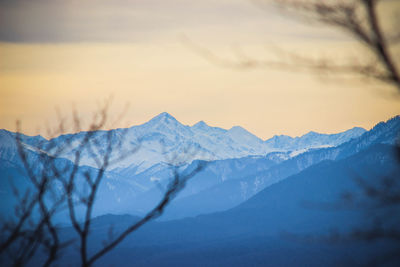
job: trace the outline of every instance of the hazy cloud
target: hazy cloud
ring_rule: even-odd
[[[204,0],[200,1],[184,0],[89,0],[82,1],[74,0],[65,1],[56,0],[0,0],[0,41],[11,42],[36,42],[40,43],[79,42],[142,42],[160,40],[167,38],[175,38],[178,33],[196,34],[220,36],[223,32],[223,38],[227,39],[236,34],[237,38],[242,37],[249,41],[272,34],[279,35],[285,34],[294,35],[298,32],[296,24],[283,19],[272,10],[261,10],[249,2],[241,0]],[[311,34],[303,31],[303,37]],[[311,35],[315,35],[314,31]]]

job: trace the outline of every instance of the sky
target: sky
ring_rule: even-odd
[[[317,58],[325,57],[341,60],[364,59],[367,55],[361,46],[341,32],[318,25],[308,25],[281,15],[277,9],[268,5],[261,7],[248,0],[112,0],[68,0],[0,0],[0,127],[14,131],[16,120],[20,120],[25,133],[46,135],[45,129],[58,123],[57,109],[65,117],[69,117],[74,107],[87,122],[105,99],[112,98],[109,111],[112,122],[107,127],[127,127],[143,123],[162,112],[168,112],[184,124],[191,125],[203,120],[210,125],[228,129],[237,124],[266,140],[277,133],[297,136],[311,131],[335,133],[357,126],[369,129],[379,122],[400,114],[400,97],[396,90],[383,84],[351,77],[340,78],[320,76],[314,73],[264,67],[252,69],[238,69],[220,65],[198,52],[198,47],[226,60],[237,60],[238,56],[259,60],[277,59],[277,49]]]

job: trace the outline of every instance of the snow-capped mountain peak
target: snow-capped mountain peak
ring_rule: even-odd
[[[151,126],[149,127],[155,126],[159,126],[176,127],[177,125],[181,125],[183,126],[180,122],[176,120],[173,116],[166,112],[163,112],[153,118],[149,121],[142,125],[145,126]]]
[[[250,146],[254,149],[255,147],[253,146],[262,145],[262,142],[263,143],[261,139],[239,126],[233,126],[232,128],[228,130],[226,135],[228,136],[234,141],[239,144],[242,144],[246,146]]]
[[[300,137],[293,137],[280,135],[264,141],[240,126],[235,126],[228,130],[221,128],[209,126],[206,122],[200,121],[192,126],[184,125],[167,112],[163,112],[142,125],[133,126],[128,129],[125,136],[121,134],[124,129],[111,130],[117,143],[124,137],[122,150],[131,151],[140,144],[140,149],[135,153],[114,165],[113,168],[130,168],[138,173],[157,164],[166,162],[175,155],[180,155],[189,149],[195,150],[189,158],[187,158],[188,162],[198,159],[209,160],[237,158],[252,156],[264,156],[273,151],[291,152],[287,155],[296,155],[296,151],[307,151],[308,149],[339,145],[361,135],[365,130],[361,128],[354,128],[342,133],[329,135],[311,132]],[[92,138],[96,139],[96,143],[107,145],[104,141],[106,131],[101,131]],[[95,166],[89,155],[82,155],[82,164]],[[79,145],[79,140],[85,135],[82,133],[73,134],[74,138],[72,144]],[[72,147],[63,157],[72,159],[75,152]],[[63,143],[65,138],[60,136],[51,141]]]
[[[339,145],[352,139],[360,136],[367,131],[360,127],[356,127],[340,133],[332,134],[323,134],[311,131],[301,136],[296,137],[292,137],[285,135],[276,135],[270,139],[266,140],[265,143],[270,149],[278,151],[289,151],[306,150],[312,148],[332,147]]]
[[[208,123],[206,123],[202,120],[198,122],[191,127],[193,129],[197,130],[197,129],[201,130],[205,130],[211,127],[206,124]]]

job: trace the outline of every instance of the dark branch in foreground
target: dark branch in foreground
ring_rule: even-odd
[[[169,186],[162,199],[157,206],[152,209],[149,213],[137,222],[129,227],[124,231],[113,241],[107,245],[101,250],[91,257],[88,262],[88,266],[92,264],[98,259],[104,255],[111,250],[121,242],[131,233],[135,231],[148,222],[161,216],[165,208],[175,197],[184,187],[187,181],[194,176],[199,172],[203,170],[207,163],[203,161],[199,162],[196,168],[188,174],[184,175],[179,174],[178,167],[174,167],[174,177]]]
[[[24,143],[24,137],[20,132],[19,124],[15,139],[23,170],[28,178],[30,187],[21,195],[16,186],[13,186],[15,196],[18,201],[14,220],[3,223],[0,244],[0,255],[8,257],[15,266],[24,266],[33,258],[40,254],[45,256],[43,266],[49,266],[55,264],[65,248],[74,242],[70,240],[60,240],[59,228],[54,221],[54,216],[61,211],[67,211],[72,228],[78,234],[79,253],[82,266],[90,266],[113,249],[129,235],[150,221],[161,216],[164,210],[184,187],[187,181],[193,177],[205,167],[206,162],[202,161],[189,173],[181,172],[180,165],[192,159],[185,152],[169,160],[173,173],[173,177],[164,192],[161,201],[142,218],[128,227],[114,238],[109,232],[109,243],[89,256],[89,239],[93,218],[93,210],[100,187],[109,166],[135,153],[140,147],[140,143],[133,149],[122,153],[126,131],[120,130],[119,139],[115,140],[113,131],[101,131],[105,126],[108,120],[108,102],[93,117],[87,131],[81,132],[81,120],[75,110],[72,115],[73,129],[80,135],[64,135],[66,127],[65,119],[59,116],[59,124],[56,130],[50,132],[55,137],[62,135],[62,142],[57,142],[54,138],[38,144],[38,148],[33,148]],[[96,168],[83,166],[82,161],[84,155],[89,155]],[[83,219],[77,215],[77,208],[84,210]],[[99,135],[103,136],[102,143],[95,138]],[[178,156],[183,157],[183,161],[177,161]],[[69,161],[62,158],[69,154]],[[41,247],[45,250],[44,254],[39,252]]]
[[[231,59],[221,56],[206,48],[193,43],[187,37],[183,38],[183,43],[193,51],[212,63],[224,67],[242,70],[256,68],[268,68],[293,71],[310,71],[325,74],[337,74],[342,75],[355,74],[361,77],[385,83],[395,87],[400,93],[400,76],[398,62],[391,48],[399,43],[400,32],[398,27],[393,29],[393,33],[384,32],[379,21],[386,15],[377,13],[379,0],[331,0],[327,1],[311,0],[253,0],[252,2],[261,8],[273,3],[287,17],[299,20],[308,23],[314,23],[326,25],[340,30],[364,46],[369,54],[369,59],[353,55],[345,61],[341,62],[334,58],[314,58],[278,49],[268,48],[273,56],[265,59],[256,58],[245,54],[239,49],[233,50],[235,58]],[[400,9],[400,5],[395,8]]]

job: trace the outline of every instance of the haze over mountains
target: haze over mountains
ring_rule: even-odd
[[[204,121],[191,126],[184,126],[167,113],[162,113],[145,124],[125,129],[110,130],[113,144],[123,140],[121,149],[128,151],[140,144],[140,149],[130,157],[105,172],[105,177],[99,188],[94,213],[98,217],[93,233],[92,246],[96,247],[110,223],[116,224],[116,230],[120,230],[155,206],[163,195],[159,188],[171,180],[172,172],[167,159],[175,154],[185,154],[188,146],[195,152],[178,169],[183,172],[193,169],[200,160],[208,160],[206,168],[189,181],[185,188],[169,206],[158,222],[150,223],[123,243],[119,251],[105,258],[102,264],[118,263],[124,265],[124,260],[131,256],[130,251],[135,250],[138,265],[191,265],[195,256],[199,265],[245,265],[248,261],[256,265],[262,265],[268,257],[272,265],[291,265],[298,261],[303,265],[335,265],[347,260],[360,264],[365,262],[362,256],[367,252],[373,255],[381,253],[391,246],[386,244],[377,250],[374,244],[363,247],[352,244],[344,247],[328,248],[317,245],[304,246],[280,238],[281,232],[322,234],[334,228],[345,232],[365,224],[371,217],[365,218],[363,210],[327,212],[318,208],[320,204],[329,205],[341,200],[342,193],[349,192],[365,197],[353,177],[361,177],[370,184],[381,183],[385,177],[399,177],[400,171],[394,148],[400,132],[400,116],[379,123],[369,131],[357,127],[341,133],[329,135],[312,132],[300,137],[276,136],[264,141],[238,126],[228,130],[208,126]],[[27,190],[30,186],[15,143],[15,133],[0,129],[0,192],[2,200],[0,207],[2,217],[12,217],[16,200],[10,178],[20,191]],[[27,150],[28,160],[33,163],[34,173],[42,170],[39,154],[44,152],[48,157],[52,153],[44,149],[49,141],[58,146],[70,141],[73,147],[56,160],[59,166],[73,165],[70,160],[84,133],[78,133],[47,140],[39,136],[21,136],[21,145]],[[83,177],[85,173],[97,172],[89,154],[85,154],[78,173]],[[99,131],[93,134],[93,141],[103,146],[106,131]],[[68,223],[68,216],[61,211],[55,218],[62,224]],[[63,235],[68,239],[72,234],[67,226]],[[67,264],[75,264],[69,258],[63,261]],[[289,260],[284,254],[295,252]],[[275,253],[265,253],[273,251],[276,246],[280,247]],[[167,250],[156,256],[160,248]],[[355,251],[353,256],[348,254],[347,250]],[[215,255],[214,250],[225,251]],[[399,216],[392,216],[395,222]],[[142,255],[152,255],[150,259]],[[131,214],[124,216],[117,214]],[[310,253],[316,257],[309,257]]]
[[[181,153],[185,150],[190,149],[194,152],[190,159],[215,160],[238,158],[254,155],[263,156],[271,152],[286,152],[285,159],[314,148],[331,147],[346,142],[363,134],[366,130],[359,127],[355,127],[344,132],[336,134],[322,134],[311,132],[299,137],[292,137],[284,135],[278,135],[264,141],[241,127],[235,126],[228,130],[217,127],[212,127],[201,121],[192,126],[183,125],[168,113],[164,112],[158,115],[146,123],[126,129],[118,129],[112,130],[115,144],[123,139],[122,149],[128,151],[132,150],[140,144],[140,149],[135,153],[121,161],[116,162],[111,168],[129,168],[137,174],[157,164],[166,162],[173,154]],[[72,159],[74,150],[79,144],[84,132],[75,134],[56,137],[51,140],[56,143],[61,143],[72,136],[71,149],[60,156]],[[25,138],[24,141],[27,145],[31,145],[33,149],[38,146],[40,140],[45,147],[45,140],[39,136],[34,138]],[[93,142],[104,143],[106,131],[100,131],[93,136]],[[85,154],[80,164],[96,167],[89,154]],[[4,140],[6,134],[3,129],[3,143],[11,143]]]
[[[107,178],[99,189],[100,194],[107,196],[98,206],[97,214],[116,213],[142,214],[156,203],[162,195],[157,185],[166,183],[172,175],[167,159],[184,153],[188,148],[193,152],[183,159],[186,160],[180,170],[193,168],[197,160],[206,160],[210,161],[205,170],[198,174],[196,179],[192,180],[169,208],[163,218],[172,219],[229,209],[248,199],[266,187],[321,161],[340,159],[351,155],[375,143],[394,144],[396,130],[399,126],[399,117],[394,118],[385,123],[381,123],[369,131],[356,127],[342,133],[334,134],[320,134],[312,132],[296,138],[280,135],[264,141],[237,125],[228,130],[216,127],[211,127],[202,121],[192,126],[184,126],[167,113],[162,113],[144,124],[126,129],[111,130],[113,143],[121,142],[121,148],[116,149],[115,153],[123,153],[139,146],[138,150],[130,156],[112,166],[106,173]],[[68,140],[72,146],[60,157],[67,159],[72,157],[84,134],[82,133],[64,135],[48,140],[39,136],[31,137],[22,135],[22,144],[34,155],[46,148],[46,144],[52,142],[53,147],[61,146]],[[11,172],[20,165],[15,140],[15,134],[1,129],[0,134],[0,159],[4,160],[2,167],[8,166]],[[92,142],[105,146],[106,131],[98,131],[93,136]],[[89,169],[96,167],[89,152],[84,152],[80,165],[87,165]],[[96,152],[105,151],[105,147]]]
[[[137,151],[122,160],[119,160],[108,169],[107,175],[108,179],[102,186],[101,191],[103,195],[113,196],[108,201],[109,205],[102,205],[100,214],[113,211],[119,213],[127,212],[135,214],[142,213],[157,202],[161,195],[155,184],[164,183],[171,177],[171,171],[168,160],[175,155],[183,155],[184,164],[181,169],[189,167],[191,162],[197,160],[204,160],[213,161],[203,173],[199,174],[202,178],[190,184],[179,197],[186,197],[196,195],[202,191],[216,186],[220,184],[231,186],[227,181],[235,180],[235,187],[240,183],[240,192],[230,190],[229,204],[224,201],[219,201],[220,205],[212,205],[209,212],[229,208],[253,195],[264,187],[264,182],[252,186],[242,180],[252,174],[259,173],[268,169],[272,166],[297,155],[316,148],[335,146],[364,134],[364,129],[356,127],[345,132],[331,135],[311,132],[300,137],[293,138],[288,136],[280,135],[264,141],[239,126],[226,130],[221,128],[208,126],[205,122],[201,121],[192,126],[187,126],[180,123],[169,114],[164,112],[155,117],[146,123],[126,129],[120,129],[110,130],[112,134],[112,141],[118,148],[114,150],[114,157],[140,147]],[[40,136],[33,137],[22,135],[21,140],[23,146],[34,154],[44,152],[51,155],[56,147],[60,147],[68,143],[67,149],[57,157],[73,160],[75,149],[79,146],[85,133],[80,133],[64,135],[47,140]],[[0,158],[12,163],[19,163],[14,133],[4,130],[0,130]],[[106,150],[106,131],[98,131],[93,136],[91,142],[98,144],[103,148],[94,153],[100,153]],[[90,151],[83,151],[79,165],[97,168]],[[195,211],[179,213],[178,217],[202,213],[202,209]],[[123,203],[136,203],[127,206]]]
[[[395,206],[385,212],[375,209],[371,210],[362,206],[352,206],[342,198],[343,193],[351,192],[357,201],[369,201],[363,191],[355,181],[355,177],[360,177],[369,184],[380,184],[385,176],[400,179],[400,166],[391,145],[375,144],[352,156],[336,161],[325,161],[317,164],[261,191],[253,197],[234,208],[226,211],[189,218],[165,222],[153,222],[129,237],[121,246],[102,261],[102,265],[117,263],[128,265],[125,261],[133,257],[139,266],[271,266],[363,266],[383,257],[388,266],[398,266],[398,257],[390,258],[386,255],[394,255],[399,247],[387,240],[376,240],[372,238],[366,243],[362,238],[351,239],[349,232],[357,230],[368,229],[378,221],[387,227],[399,221],[399,208]],[[98,218],[93,235],[92,246],[98,245],[105,234],[100,226],[116,225],[116,231],[123,229],[137,217],[107,215]],[[340,240],[340,233],[346,241],[331,241],[331,235]],[[67,263],[72,263],[73,259],[66,259]]]

